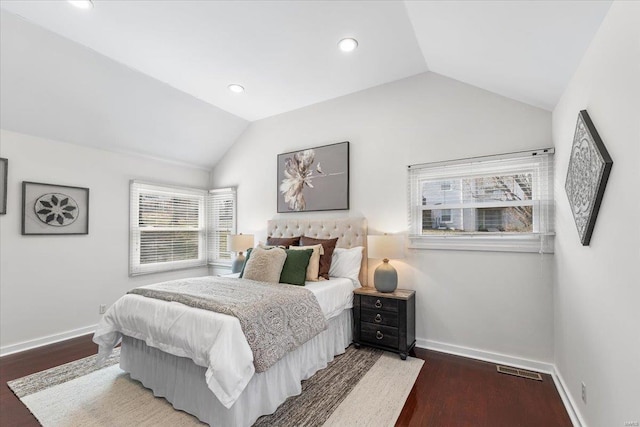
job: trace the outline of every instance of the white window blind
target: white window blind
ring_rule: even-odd
[[[229,236],[236,233],[236,188],[222,188],[209,191],[207,211],[209,227],[208,233],[209,251],[208,258],[210,264],[221,265],[230,265],[233,258],[231,252],[227,250],[227,244]]]
[[[553,253],[553,148],[452,161],[408,166],[409,209],[411,246],[415,248],[511,251]]]
[[[206,265],[206,249],[205,190],[190,189],[150,184],[132,180],[130,187],[130,274],[135,275],[200,266]]]

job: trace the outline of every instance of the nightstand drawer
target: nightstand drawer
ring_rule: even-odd
[[[398,338],[399,340],[398,328],[361,322],[361,340],[372,344],[396,348],[398,347]]]
[[[361,307],[366,309],[387,311],[394,312],[398,313],[398,300],[389,298],[380,298],[373,296],[366,296],[362,295],[361,298]]]
[[[397,327],[398,325],[398,317],[397,313],[391,312],[386,312],[378,310],[371,310],[362,308],[360,316],[361,316],[361,321],[376,324]]]

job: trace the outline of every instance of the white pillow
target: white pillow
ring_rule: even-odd
[[[361,266],[363,250],[362,245],[348,249],[342,248],[336,248],[333,253],[329,274],[330,277],[342,277],[351,279],[356,285],[360,286],[359,277]]]

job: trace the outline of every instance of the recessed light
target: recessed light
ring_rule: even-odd
[[[356,39],[350,38],[346,38],[341,40],[338,42],[338,46],[342,52],[350,52],[354,50],[358,47],[358,43]]]
[[[243,86],[236,84],[231,84],[227,86],[229,90],[235,93],[241,93],[245,90]]]
[[[93,2],[90,0],[67,0],[69,3],[78,8],[87,10],[93,8]]]

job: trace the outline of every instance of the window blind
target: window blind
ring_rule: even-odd
[[[205,203],[206,191],[202,190],[165,186],[132,181],[130,187],[130,275],[136,275],[206,265],[206,238]]]
[[[476,249],[481,250],[553,252],[553,157],[554,149],[550,148],[531,151],[408,166],[408,174],[410,235],[412,247],[442,249]]]
[[[223,265],[230,265],[233,258],[231,252],[227,250],[227,244],[229,236],[236,233],[236,188],[222,188],[209,191],[207,203],[208,221],[209,225],[208,229],[208,259],[210,264]]]

